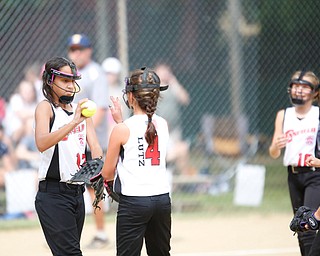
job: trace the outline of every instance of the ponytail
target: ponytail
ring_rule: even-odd
[[[145,133],[145,138],[148,144],[149,145],[153,145],[155,139],[157,135],[157,133],[154,123],[152,121],[152,114],[150,115],[148,115],[148,124],[147,129]]]

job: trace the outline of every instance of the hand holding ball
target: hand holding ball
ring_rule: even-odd
[[[81,104],[81,108],[83,108],[81,114],[86,117],[90,117],[94,115],[96,113],[97,109],[96,103],[90,100],[87,101]]]

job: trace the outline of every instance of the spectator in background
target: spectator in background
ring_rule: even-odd
[[[17,145],[15,151],[15,153],[17,160],[18,169],[36,169],[36,171],[39,167],[39,163],[40,157],[38,149],[37,149],[34,137],[34,130],[32,120],[27,121],[31,123],[26,124],[25,134]]]
[[[25,80],[31,82],[35,88],[37,97],[37,102],[39,102],[43,100],[44,98],[42,91],[42,74],[44,69],[44,65],[41,66],[41,64],[37,62],[35,62],[32,64],[27,66],[24,71],[25,76],[24,77]]]
[[[110,57],[105,59],[102,63],[102,67],[105,72],[107,81],[108,94],[113,97],[121,99],[121,98],[123,94],[123,90],[124,88],[120,78],[122,65],[118,59],[113,57]],[[108,139],[109,137],[111,132],[116,123],[113,119],[110,109],[109,108],[107,112],[108,128]],[[122,102],[121,109],[123,118],[125,119],[129,117],[129,109],[125,106],[124,106]]]
[[[92,59],[92,53],[93,51],[91,43],[88,37],[83,34],[73,34],[68,40],[68,56],[76,65],[83,78],[79,82],[81,90],[75,97],[75,102],[77,102],[83,98],[87,98],[93,101],[97,104],[97,111],[92,118],[96,133],[105,156],[108,141],[107,130],[107,121],[108,99],[109,99],[108,92],[108,87],[106,77],[101,66]],[[105,247],[109,243],[105,229],[103,200],[99,205],[101,210],[96,212],[94,215],[96,226],[96,234],[91,242],[88,246],[88,248],[97,249]],[[94,200],[94,191],[89,185],[87,188],[92,200]],[[90,152],[87,152],[87,160],[91,158]]]
[[[168,122],[169,130],[170,134],[170,138],[167,156],[167,160],[169,164],[172,163],[174,167],[176,174],[182,174],[189,175],[194,174],[194,170],[190,167],[189,160],[189,144],[182,139],[182,133],[181,120],[182,116],[181,111],[181,107],[186,106],[190,103],[190,99],[189,94],[187,91],[180,83],[173,73],[171,67],[165,63],[161,63],[155,66],[155,71],[160,78],[162,84],[169,84],[168,90],[165,94],[165,97],[160,99],[157,108],[157,113],[165,118]]]
[[[6,110],[6,116],[3,124],[5,128],[6,133],[12,140],[15,147],[22,138],[26,135],[28,130],[31,128],[26,126],[31,125],[34,117],[34,113],[37,103],[37,98],[35,88],[31,82],[24,80],[22,80],[17,88],[16,92],[11,96]]]
[[[4,98],[0,97],[0,124],[3,122],[6,114],[6,102]]]
[[[13,153],[13,149],[10,140],[5,134],[3,125],[0,124],[0,189],[3,189],[5,185],[5,175],[6,173],[14,170],[15,168],[15,162]]]

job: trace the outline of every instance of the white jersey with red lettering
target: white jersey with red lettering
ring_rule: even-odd
[[[86,133],[86,122],[84,121],[78,125],[63,139],[57,144],[46,150],[40,154],[39,180],[50,179],[56,179],[60,178],[60,182],[65,182],[69,180],[75,172],[79,170],[79,166],[85,161]],[[56,131],[73,120],[75,111],[77,104],[73,104],[73,112],[68,113],[60,107],[56,108],[52,106],[53,114],[54,119],[52,124],[51,133]],[[48,174],[50,168],[50,174]]]
[[[293,166],[306,166],[305,161],[307,157],[311,155],[315,156],[315,151],[316,139],[318,130],[319,122],[319,107],[313,105],[307,114],[306,114],[304,118],[300,119],[297,116],[294,107],[290,107],[285,110],[283,126],[283,132],[286,136],[288,140],[286,146],[283,160],[283,164],[286,166],[292,165]]]
[[[157,136],[153,146],[148,146],[145,137],[148,121],[147,115],[135,115],[124,121],[124,124],[129,128],[130,132],[129,138],[125,145],[123,145],[124,152],[120,157],[117,167],[117,175],[121,183],[121,194],[129,196],[151,196],[169,193],[170,189],[166,167],[166,158],[167,146],[169,138],[168,126],[166,120],[155,114],[152,116],[152,121],[155,125],[157,132]]]

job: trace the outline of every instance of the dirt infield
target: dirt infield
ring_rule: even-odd
[[[288,228],[288,224],[292,216],[289,214],[269,214],[265,216],[255,214],[255,215],[232,217],[184,217],[173,215],[172,238],[172,248],[171,255],[176,256],[224,256],[253,255],[257,256],[262,255],[296,256],[300,255],[299,253],[297,239]],[[47,256],[52,255],[46,245],[41,229],[37,228],[11,230],[0,230],[1,255],[20,256]],[[115,226],[114,219],[108,219],[107,224],[107,231],[110,236],[111,244],[106,248],[98,250],[89,250],[83,249],[83,254],[87,256],[98,256],[115,255]],[[90,240],[94,232],[94,225],[88,221],[85,225],[82,240],[82,246],[86,245]],[[142,255],[146,255],[145,250]]]

